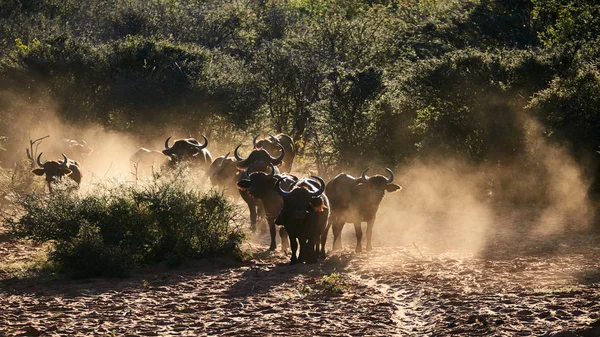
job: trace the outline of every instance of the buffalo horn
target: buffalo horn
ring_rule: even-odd
[[[222,161],[220,163],[218,167],[219,167],[219,168],[223,166],[224,163],[227,159],[230,153],[229,151],[224,157]]]
[[[285,151],[282,145],[278,143],[277,144],[281,150],[281,152],[280,156],[276,158],[271,156],[270,156],[272,161],[278,162],[282,161],[285,155]]]
[[[390,175],[390,176],[387,180],[388,185],[390,182],[391,184],[394,179],[394,174],[392,170],[388,168],[386,168],[386,171],[388,171]]]
[[[367,178],[366,173],[370,168],[366,168],[361,174],[361,179],[364,181],[368,180],[368,176]]]
[[[63,162],[60,163],[60,165],[65,166],[67,166],[67,162],[68,162],[67,156],[63,153],[62,154],[63,158],[64,158]]]
[[[284,191],[280,186],[281,181],[283,181],[283,178],[281,178],[277,180],[276,185],[275,185],[279,195],[282,197],[285,197],[289,195],[290,193],[291,192]]]
[[[203,149],[207,147],[208,145],[208,140],[206,136],[202,135],[203,139],[204,139],[204,143],[201,145],[194,145],[195,147],[199,149]]]
[[[320,183],[320,186],[318,190],[314,192],[310,192],[310,195],[314,197],[320,196],[325,190],[325,187],[326,185],[324,181],[321,177],[316,176],[312,176],[310,177],[316,180]]]
[[[256,142],[259,136],[258,135],[254,137],[253,140],[253,147],[256,147]]]
[[[171,138],[171,136],[167,138],[165,142],[165,149],[168,150],[170,149],[169,145],[169,141]]]
[[[246,159],[244,158],[243,158],[239,155],[238,151],[241,146],[241,144],[240,144],[235,148],[234,153],[234,155],[237,161],[242,161]]]
[[[43,163],[41,161],[41,157],[43,152],[39,152],[41,153],[37,156],[37,164],[41,167],[43,167]]]
[[[269,163],[269,165],[271,169],[271,171],[268,176],[271,177],[273,177],[275,173],[275,169],[272,163]]]

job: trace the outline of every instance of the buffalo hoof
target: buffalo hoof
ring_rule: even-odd
[[[355,250],[355,253],[360,253],[362,252],[362,248],[361,246],[357,246]]]
[[[368,252],[372,251],[372,247],[371,246],[367,246],[366,249],[367,253]]]
[[[269,248],[270,251],[275,251],[276,249],[276,245],[274,244],[272,244]]]
[[[292,259],[289,264],[290,265],[294,265],[300,262],[296,259]]]

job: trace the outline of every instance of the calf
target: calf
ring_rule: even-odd
[[[402,190],[400,186],[392,183],[394,176],[393,172],[388,168],[385,169],[391,174],[389,178],[379,175],[367,177],[366,172],[370,169],[366,168],[362,173],[360,178],[355,178],[346,174],[340,174],[333,179],[327,184],[326,193],[330,200],[331,204],[331,221],[334,238],[333,249],[341,249],[341,232],[345,223],[350,222],[354,223],[357,242],[355,252],[362,252],[362,230],[361,225],[362,221],[367,221],[367,251],[372,250],[371,240],[373,227],[377,212],[385,192],[393,192],[397,190]]]
[[[290,264],[295,264],[299,262],[313,263],[317,262],[317,256],[325,257],[325,245],[327,237],[329,212],[329,202],[327,197],[323,193],[325,190],[325,183],[320,177],[312,176],[314,180],[305,178],[294,183],[290,191],[286,191],[281,188],[282,179],[279,179],[276,184],[277,191],[283,199],[283,206],[275,223],[284,226],[289,235],[292,253]],[[300,252],[298,258],[296,258],[296,251],[298,247],[298,242],[300,246]]]

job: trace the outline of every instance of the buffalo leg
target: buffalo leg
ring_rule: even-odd
[[[270,240],[270,246],[269,250],[273,251],[276,250],[276,241],[275,239],[277,230],[275,225],[274,220],[269,218],[268,221],[270,233],[271,242]]]
[[[357,242],[355,252],[358,253],[362,251],[362,233],[361,222],[354,222],[356,237]]]
[[[283,226],[282,225],[279,229],[279,233],[281,241],[281,246],[282,252],[286,252],[289,247],[290,249],[289,237],[287,232]]]
[[[256,205],[254,204],[249,204],[250,217],[251,227],[250,227],[252,232],[255,232],[256,228],[257,214]]]
[[[367,239],[367,244],[366,249],[367,251],[371,251],[372,249],[371,241],[372,237],[372,233],[374,222],[375,219],[372,219],[367,222],[367,229],[366,233]]]
[[[296,254],[298,247],[298,243],[295,237],[291,236],[290,237],[291,254],[291,258],[290,265],[294,265],[294,264],[298,263],[298,258],[297,260]]]
[[[333,236],[334,234],[333,245],[333,250],[338,250],[342,248],[341,239],[341,234],[344,224],[343,222],[334,222],[332,226]]]
[[[306,263],[317,263],[317,256],[319,256],[319,242],[320,237],[316,237],[309,240],[308,241],[307,246],[309,255],[306,259]]]
[[[327,239],[327,237],[331,223],[329,222],[322,233],[320,235],[320,248],[318,248],[319,255],[321,258],[325,258],[326,256],[325,247]]]
[[[264,233],[266,230],[265,222],[264,219],[267,219],[266,223],[268,226],[268,217],[264,208],[264,206],[261,200],[257,201],[257,223],[259,227],[256,229],[259,229],[259,233]],[[261,219],[264,221],[259,221]]]

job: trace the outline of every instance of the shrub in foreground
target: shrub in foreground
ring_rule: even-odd
[[[159,262],[165,262],[171,265],[179,264],[183,259],[228,254],[239,256],[243,234],[236,224],[236,213],[233,205],[217,192],[199,192],[186,188],[183,182],[162,182],[156,181],[148,185],[136,186],[98,187],[84,196],[59,190],[53,195],[31,193],[20,197],[20,216],[8,220],[16,234],[30,238],[37,242],[53,242],[50,260],[56,264],[61,272],[65,272],[77,277],[87,277],[105,275],[121,276],[126,274],[132,267]]]

